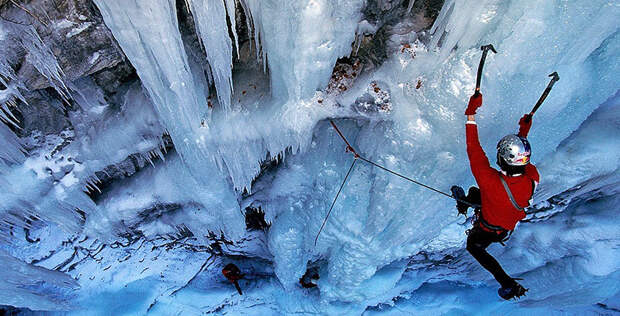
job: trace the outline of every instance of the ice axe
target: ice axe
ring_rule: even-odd
[[[481,59],[478,67],[477,76],[476,87],[474,95],[479,95],[480,86],[482,74],[482,72],[485,61],[487,55],[489,50],[490,50],[494,53],[498,53],[497,52],[491,43],[487,45],[481,46],[481,50],[483,51]]]
[[[559,81],[560,78],[557,72],[554,72],[548,76],[552,78],[551,79],[548,85],[539,99],[531,111],[529,116],[525,119],[529,122],[529,121],[534,114],[542,104],[548,95],[552,88],[555,83],[555,82]]]

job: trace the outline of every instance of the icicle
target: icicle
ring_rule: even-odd
[[[17,98],[25,102],[22,96],[17,87],[12,85],[8,85],[6,90],[0,90],[0,118],[5,118],[6,122],[16,127],[16,128],[20,128],[18,124],[20,122],[18,118],[14,115],[10,109],[12,107],[17,108]],[[0,75],[1,73],[1,67],[0,68]]]
[[[19,220],[19,225],[21,228],[25,228],[28,229],[32,228],[32,224],[22,218],[15,216],[15,218]],[[24,213],[30,213],[30,211],[26,210],[24,210]]]
[[[94,180],[90,178],[87,180],[91,187],[98,191],[100,193],[102,193],[98,186],[96,184]]]
[[[18,125],[19,121],[18,119],[14,117],[10,110],[4,105],[3,104],[1,108],[0,106],[0,120],[15,127],[16,128],[20,129],[22,128]]]
[[[24,29],[21,39],[22,45],[28,53],[26,56],[26,60],[30,63],[47,79],[50,84],[61,96],[67,102],[71,97],[69,90],[65,84],[63,79],[65,75],[52,51],[44,44],[37,31],[33,26],[29,26]]]
[[[444,4],[439,14],[429,32],[429,33],[433,35],[432,39],[429,46],[432,49],[436,48],[445,30],[447,25],[449,22],[449,18],[454,8],[455,4],[455,0],[447,0]]]
[[[224,4],[224,0],[212,1],[186,0],[190,5],[189,7],[195,19],[198,33],[206,53],[207,57],[213,76],[219,102],[228,112],[231,108],[232,84],[232,43],[228,31],[226,7],[232,1],[228,0]],[[234,21],[234,1],[232,7],[233,14],[232,18]]]
[[[2,219],[2,223],[3,221],[6,225],[13,226],[15,225],[7,219]]]
[[[248,4],[248,2],[253,0],[240,0],[246,14],[246,18],[248,25],[248,33],[253,33],[255,50],[256,50],[256,59],[266,65],[264,58],[264,52],[262,51],[261,38],[261,31],[259,30],[259,26],[255,22],[254,17],[254,13]],[[258,9],[260,6],[260,2],[250,2],[254,5],[254,9]]]
[[[359,51],[360,46],[361,48],[361,43],[364,35],[359,33],[357,34],[356,34],[353,51],[354,53],[351,55],[356,56],[357,56]]]
[[[158,148],[154,150],[159,157],[162,161],[165,161],[164,153],[162,151],[160,147],[158,147]]]
[[[110,173],[105,169],[102,170],[102,171],[107,177],[111,177]]]
[[[233,35],[235,41],[235,45],[237,56],[238,59],[239,57],[239,48],[238,35],[236,29],[236,1],[238,0],[224,0],[226,4],[226,7],[228,16],[231,26],[231,31]]]
[[[254,27],[253,21],[252,19],[252,15],[245,1],[248,1],[246,0],[238,0],[245,14],[246,18],[246,26],[248,31],[248,35],[253,33]],[[252,46],[253,45],[249,45],[250,51],[251,53]],[[252,40],[250,37],[250,41]]]
[[[407,14],[410,14],[412,9],[415,2],[415,0],[409,0],[409,3],[407,9]]]
[[[151,158],[151,156],[150,158],[147,154],[146,159],[154,168],[155,166]]]
[[[20,163],[24,160],[25,156],[24,157],[25,150],[22,146],[18,137],[4,124],[0,122],[0,172],[3,172],[1,167],[4,161],[10,164]]]

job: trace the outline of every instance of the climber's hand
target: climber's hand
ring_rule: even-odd
[[[481,107],[482,103],[482,94],[478,92],[475,92],[470,98],[467,108],[465,112],[465,115],[475,115],[478,108]]]

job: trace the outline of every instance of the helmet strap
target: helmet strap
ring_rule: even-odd
[[[503,171],[509,176],[517,176],[523,174],[525,170],[525,166],[512,166],[507,163],[499,154],[499,151],[497,154],[497,164],[501,169]]]

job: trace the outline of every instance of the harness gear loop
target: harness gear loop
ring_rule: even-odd
[[[494,233],[498,235],[505,233],[507,233],[506,237],[498,241],[502,246],[505,246],[505,242],[509,240],[514,230],[508,230],[500,226],[493,225],[488,222],[483,218],[480,207],[474,210],[475,214],[472,218],[472,229],[468,229],[466,232],[467,235],[469,235],[470,231],[477,226],[481,228],[486,231]]]

